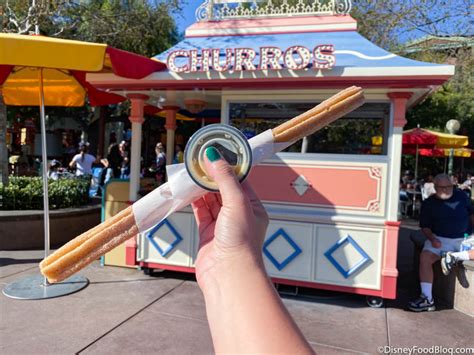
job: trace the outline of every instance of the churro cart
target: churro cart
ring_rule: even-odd
[[[126,89],[133,94],[160,93],[163,109],[167,112],[168,148],[173,146],[173,116],[178,112],[218,111],[222,122],[238,128],[249,138],[303,112],[345,87],[356,85],[363,87],[367,101],[363,106],[313,135],[307,137],[253,169],[248,178],[267,209],[270,219],[263,250],[266,268],[275,283],[347,292],[366,295],[371,306],[381,306],[384,299],[396,298],[399,188],[402,135],[407,107],[414,105],[453,75],[454,67],[410,60],[388,52],[376,46],[357,32],[357,22],[348,14],[350,1],[329,2],[307,1],[308,9],[291,5],[279,7],[266,1],[250,6],[244,1],[214,1],[204,2],[197,12],[197,22],[187,29],[185,39],[156,58],[167,62],[168,70],[154,74],[138,82],[118,80],[104,76],[96,80],[102,87]],[[127,260],[146,269],[155,268],[192,272],[198,248],[198,232],[190,207],[170,216],[126,246]]]

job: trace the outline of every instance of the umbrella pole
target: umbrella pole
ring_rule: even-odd
[[[417,181],[418,173],[419,154],[419,147],[420,146],[416,145],[416,153],[415,164],[415,168],[414,175],[415,181]]]
[[[452,147],[450,150],[448,164],[448,175],[451,176],[453,175],[453,171],[454,155],[454,150]]]
[[[414,187],[412,211],[412,216],[415,216],[416,197],[416,187],[418,176],[418,170],[419,152],[419,147],[417,143],[416,147],[416,151],[415,166],[414,178],[415,182]]]
[[[87,286],[89,282],[86,277],[75,275],[63,282],[54,284],[50,284],[44,275],[31,275],[17,281],[7,284],[2,292],[6,296],[15,299],[33,300],[53,298],[77,292]],[[43,191],[44,215],[44,250],[45,258],[49,255],[50,251],[49,205],[48,198],[48,179],[46,134],[45,111],[45,106],[43,80],[43,68],[39,69],[39,87],[41,136],[42,158]]]
[[[44,91],[43,84],[43,71],[42,67],[39,71],[39,82],[40,88],[39,92],[40,98],[40,111],[41,133],[42,161],[43,194],[44,222],[44,252],[45,258],[49,256],[50,250],[50,229],[49,222],[48,179],[48,170],[46,134],[45,111]],[[45,276],[44,279],[44,284],[47,286],[48,282]]]

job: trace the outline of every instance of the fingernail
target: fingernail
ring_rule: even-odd
[[[219,152],[215,147],[211,146],[207,148],[206,147],[205,153],[210,162],[214,162],[221,159],[222,158]]]

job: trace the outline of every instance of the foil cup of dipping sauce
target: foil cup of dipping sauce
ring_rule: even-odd
[[[205,189],[211,191],[219,191],[216,183],[207,175],[204,163],[206,148],[213,146],[218,150],[223,158],[232,166],[239,181],[242,182],[249,174],[252,164],[252,152],[246,137],[238,129],[228,125],[222,124],[211,124],[200,129],[192,135],[185,148],[184,155],[184,163],[189,174],[196,184]]]

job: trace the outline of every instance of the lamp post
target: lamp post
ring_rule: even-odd
[[[460,128],[460,122],[454,119],[450,119],[446,124],[446,128],[450,134],[454,134],[458,132]],[[453,171],[453,164],[454,150],[452,147],[450,150],[448,166],[448,175],[452,177]]]

